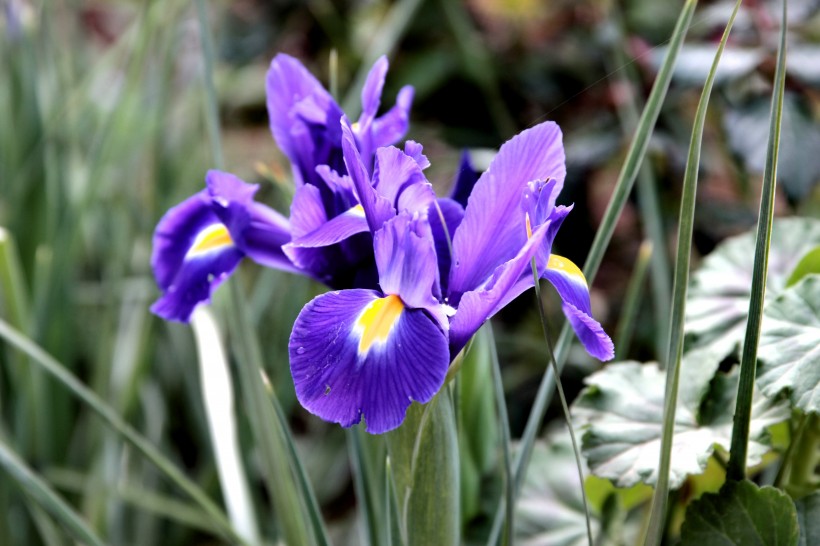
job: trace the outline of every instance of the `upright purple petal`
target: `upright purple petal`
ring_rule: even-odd
[[[389,64],[387,58],[383,54],[373,65],[369,73],[361,93],[362,109],[362,113],[358,123],[362,129],[368,128],[375,118],[381,102],[381,97]]]
[[[413,87],[405,86],[399,92],[397,96],[396,103],[388,112],[374,121],[371,130],[371,144],[374,149],[393,144],[400,140],[407,132],[409,125],[409,110],[411,109],[414,95]]]
[[[348,427],[357,423],[364,417],[368,433],[382,433],[399,427],[412,400],[426,404],[442,386],[449,363],[446,336],[424,311],[405,308],[397,296],[382,297],[379,293],[368,290],[345,290],[320,295],[305,306],[295,322],[289,345],[291,371],[298,400],[310,412],[324,419]]]
[[[440,295],[438,268],[432,233],[426,220],[418,216],[414,218],[405,212],[388,221],[374,236],[374,248],[381,290],[388,295],[399,295],[407,307],[426,309],[446,331],[448,323],[443,307],[436,298]]]
[[[590,303],[589,289],[585,278],[581,270],[572,261],[552,253],[546,269],[542,276],[551,282],[563,300],[563,310],[580,341],[587,351],[593,356],[604,361],[611,359],[614,355],[614,345],[599,323],[592,317]]]
[[[345,162],[349,175],[352,180],[360,202],[364,210],[371,232],[377,232],[387,220],[395,216],[395,211],[390,201],[380,195],[371,184],[369,173],[363,162],[355,141],[352,130],[346,120],[342,120],[342,128],[343,132],[342,141]]]
[[[431,164],[427,157],[423,154],[423,146],[419,143],[412,140],[405,141],[404,153],[413,158],[422,170],[428,168]]]
[[[477,287],[488,277],[497,266],[511,259],[524,244],[526,237],[525,218],[520,208],[520,200],[528,182],[540,180],[556,180],[552,195],[559,193],[565,174],[564,156],[560,129],[553,122],[546,122],[524,131],[504,144],[486,172],[477,181],[469,198],[463,221],[454,235],[454,254],[455,262],[451,271],[449,284],[451,292],[462,293]]]

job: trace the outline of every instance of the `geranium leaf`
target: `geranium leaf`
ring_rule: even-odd
[[[749,232],[726,240],[707,257],[693,277],[687,300],[685,329],[688,347],[712,346],[719,360],[733,352],[743,339],[747,318],[754,257],[755,233]],[[768,272],[766,296],[767,302],[782,291],[799,261],[811,250],[820,244],[820,220],[806,218],[775,219],[773,225]]]
[[[800,537],[798,543],[799,546],[810,546],[816,544],[820,544],[820,492],[816,492],[795,502],[800,533]]]
[[[573,406],[573,416],[587,427],[583,437],[583,450],[591,470],[595,475],[612,480],[618,487],[629,487],[639,482],[654,484],[657,479],[657,464],[661,438],[665,374],[653,363],[643,365],[636,362],[623,362],[610,365],[586,379],[588,385]],[[682,364],[670,480],[671,488],[679,487],[687,475],[702,473],[715,445],[728,449],[731,437],[731,416],[720,409],[734,406],[738,371],[714,376],[717,361],[705,349],[687,353]],[[788,418],[790,410],[785,402],[757,397],[752,416],[749,462],[755,464],[767,450],[765,428]]]
[[[728,546],[794,546],[798,544],[799,529],[795,507],[790,498],[780,490],[770,487],[759,488],[751,482],[745,480],[740,482],[727,482],[719,493],[704,495],[689,506],[681,531],[681,546],[718,544]]]
[[[767,395],[772,396],[787,388],[794,405],[806,412],[820,413],[820,368],[817,364],[820,359],[820,275],[809,275],[794,286],[786,290],[765,308],[764,318],[758,355],[759,359],[757,383]]]

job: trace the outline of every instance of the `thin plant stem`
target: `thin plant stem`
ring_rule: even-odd
[[[628,352],[641,299],[641,293],[643,289],[647,271],[653,253],[651,240],[647,239],[640,245],[637,261],[625,294],[623,309],[615,334],[615,361],[622,360]]]
[[[556,378],[556,387],[571,440],[577,468],[584,510],[587,535],[589,546],[594,544],[592,533],[590,512],[584,484],[585,482],[581,459],[581,455],[572,424],[570,412],[560,378],[560,374],[549,335],[547,318],[541,297],[539,276],[535,256],[531,262],[534,284],[535,297],[540,319],[549,361]],[[529,232],[529,218],[527,218],[527,226]]]

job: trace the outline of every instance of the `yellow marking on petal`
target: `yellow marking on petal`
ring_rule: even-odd
[[[578,266],[568,259],[555,254],[551,254],[546,268],[554,270],[560,271],[570,276],[575,278],[587,286],[587,282],[583,273]]]
[[[351,129],[354,131],[352,132],[358,133],[360,129],[360,123],[357,121],[351,124]]]
[[[361,334],[358,349],[359,354],[366,354],[375,342],[382,343],[386,342],[392,329],[404,310],[404,305],[398,295],[390,295],[375,300],[366,307],[356,322],[355,330]]]
[[[365,217],[365,212],[363,206],[360,204],[355,206],[347,211],[357,216]]]
[[[227,229],[222,223],[211,225],[201,232],[197,237],[189,252],[197,254],[204,253],[216,249],[229,246],[233,244],[231,237]]]
[[[532,230],[530,218],[528,213],[529,212],[525,213],[525,221],[526,227],[527,237],[529,240],[532,236]]]

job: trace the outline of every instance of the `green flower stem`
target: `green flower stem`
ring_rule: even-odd
[[[669,480],[680,374],[680,365],[683,352],[684,320],[688,285],[698,177],[702,140],[709,100],[720,60],[742,0],[737,0],[730,18],[726,26],[699,101],[691,137],[683,184],[677,245],[677,256],[674,277],[672,306],[667,357],[667,368],[662,433],[657,484],[654,491],[645,545],[660,545],[666,526]]]
[[[779,152],[785,81],[785,73],[787,14],[787,1],[783,0],[783,8],[780,39],[771,108],[769,137],[758,221],[752,282],[748,318],[742,354],[738,392],[734,417],[729,461],[727,471],[727,480],[739,481],[745,479],[747,454],[753,397],[758,346],[761,328],[772,226],[778,156]]]

